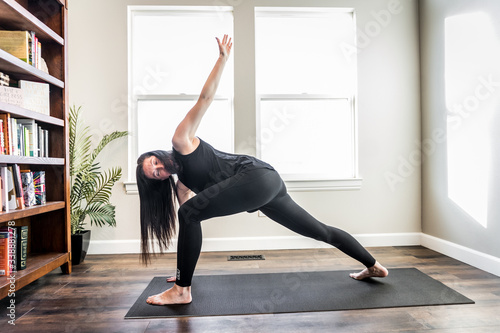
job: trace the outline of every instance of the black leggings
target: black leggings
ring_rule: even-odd
[[[200,222],[218,216],[225,216],[247,211],[260,210],[268,217],[293,231],[305,236],[331,244],[346,254],[357,260],[367,267],[375,265],[375,260],[364,247],[349,234],[337,228],[326,225],[318,221],[293,201],[288,194],[284,183],[276,171],[267,169],[256,169],[237,174],[200,192],[194,197],[184,203],[179,209],[179,227],[176,284],[183,287],[190,286],[195,267],[201,250],[202,240],[202,234]]]

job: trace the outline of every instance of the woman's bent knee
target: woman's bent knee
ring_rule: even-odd
[[[184,224],[188,223],[192,223],[199,222],[199,217],[198,219],[199,211],[187,202],[180,206],[178,211],[179,223],[184,223]]]

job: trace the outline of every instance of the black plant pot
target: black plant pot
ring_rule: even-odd
[[[91,232],[90,230],[85,230],[71,235],[72,262],[72,265],[77,265],[84,261],[86,255],[89,247]]]

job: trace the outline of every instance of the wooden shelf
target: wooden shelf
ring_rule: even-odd
[[[53,41],[61,45],[64,45],[64,39],[37,18],[27,10],[14,0],[0,0],[0,20],[2,28],[10,30],[21,30],[34,31],[37,37],[42,41]]]
[[[50,115],[42,114],[13,105],[0,102],[0,113],[8,113],[14,118],[33,119],[50,132],[49,157],[37,157],[6,155],[0,155],[0,164],[17,164],[35,171],[45,171],[47,197],[51,200],[46,204],[0,213],[0,225],[5,226],[12,220],[16,226],[28,226],[28,233],[28,257],[26,269],[13,273],[16,291],[61,266],[64,273],[71,273],[71,236],[70,213],[69,142],[69,130],[67,120],[69,109],[69,96],[67,88],[67,59],[68,55],[67,42],[67,0],[0,0],[0,29],[28,31],[33,31],[43,46],[42,55],[51,74],[46,73],[0,49],[0,71],[10,76],[13,81],[22,80],[46,83],[50,85]],[[11,278],[7,277],[0,277],[0,299],[9,295]]]
[[[41,113],[25,109],[21,107],[14,105],[2,102],[0,102],[0,111],[7,112],[5,113],[10,113],[12,117],[17,118],[24,118],[33,119],[39,122],[42,122],[47,124],[51,124],[57,126],[64,126],[64,120],[46,115]]]
[[[69,261],[69,253],[43,253],[41,254],[29,254],[27,262],[27,268],[19,271],[12,274],[12,280],[15,281],[15,289],[18,290],[64,264]],[[8,295],[10,291],[11,277],[0,277],[0,299],[2,299]]]
[[[44,205],[39,205],[31,207],[26,208],[21,210],[12,210],[8,212],[0,212],[0,223],[18,219],[36,215],[65,208],[65,201],[55,201],[53,202],[49,202]]]
[[[0,48],[0,69],[4,72],[16,75],[17,79],[21,79],[40,82],[41,81],[54,85],[60,88],[64,88],[64,82],[50,75],[19,59],[5,51]]]
[[[14,155],[0,155],[0,164],[23,164],[46,165],[64,165],[64,158],[39,157],[18,156]]]

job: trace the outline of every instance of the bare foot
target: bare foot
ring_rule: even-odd
[[[365,268],[365,269],[358,273],[351,273],[350,275],[353,279],[360,280],[371,277],[380,277],[382,278],[388,276],[389,273],[387,269],[380,264],[380,263],[376,262],[375,265],[369,268]]]
[[[187,304],[191,303],[192,299],[191,292],[191,287],[182,287],[175,285],[173,287],[159,294],[148,297],[146,303],[156,305],[179,304]]]

